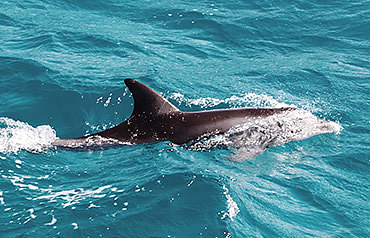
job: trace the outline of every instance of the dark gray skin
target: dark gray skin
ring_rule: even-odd
[[[53,144],[57,146],[63,146],[63,147],[84,145],[85,141],[96,136],[116,140],[133,144],[137,144],[161,141],[170,141],[176,144],[182,144],[201,139],[210,137],[227,131],[233,126],[287,111],[297,109],[292,107],[276,108],[243,108],[214,110],[195,112],[184,112],[179,110],[164,98],[153,90],[140,82],[130,79],[125,79],[125,83],[133,95],[134,101],[134,109],[131,117],[119,125],[104,131],[91,135],[73,139],[58,139]]]

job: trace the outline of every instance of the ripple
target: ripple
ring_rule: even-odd
[[[28,36],[28,33],[25,33],[25,36],[21,38],[9,40],[5,45],[8,49],[15,50],[32,50],[41,49],[43,48],[47,50],[51,50],[55,47],[55,42],[53,37],[51,34],[47,34],[36,36]]]
[[[16,25],[16,22],[10,17],[2,13],[0,13],[0,25],[7,26],[12,26]]]

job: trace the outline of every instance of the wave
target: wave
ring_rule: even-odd
[[[12,26],[16,25],[16,22],[10,17],[2,13],[0,13],[0,25],[5,26]]]

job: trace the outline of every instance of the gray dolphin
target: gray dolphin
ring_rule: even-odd
[[[114,127],[95,134],[72,139],[58,139],[51,144],[56,146],[69,147],[81,147],[85,145],[92,145],[88,142],[95,142],[94,138],[101,138],[128,144],[137,144],[161,141],[170,141],[176,144],[184,144],[192,141],[210,137],[225,132],[234,126],[282,112],[297,109],[292,107],[274,108],[239,108],[201,111],[197,112],[185,112],[181,111],[152,89],[145,85],[133,79],[125,79],[124,82],[132,94],[134,101],[134,109],[132,115],[124,122]]]

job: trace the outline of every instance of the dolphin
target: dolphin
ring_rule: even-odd
[[[241,108],[210,110],[191,112],[185,112],[180,110],[151,88],[135,80],[129,78],[124,80],[126,85],[132,94],[134,101],[134,108],[132,114],[127,120],[120,124],[109,129],[94,134],[72,139],[57,139],[52,144],[56,146],[65,147],[81,147],[85,145],[89,145],[96,140],[93,138],[101,138],[125,144],[138,144],[162,141],[170,141],[175,144],[184,144],[205,138],[208,138],[227,131],[234,126],[270,116],[275,114],[298,109],[293,107],[269,108]]]

